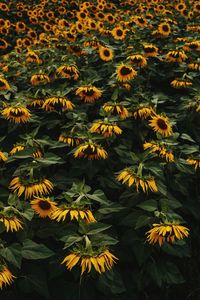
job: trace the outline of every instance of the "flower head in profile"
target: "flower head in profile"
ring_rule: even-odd
[[[58,138],[59,141],[69,145],[70,146],[77,146],[81,143],[81,139],[77,137],[72,133],[63,133],[65,132],[61,133],[59,136],[59,140]]]
[[[70,254],[66,256],[62,262],[62,264],[66,265],[67,269],[71,271],[77,264],[81,267],[81,275],[85,272],[89,273],[93,269],[99,273],[99,274],[103,273],[107,270],[111,269],[118,259],[116,256],[111,253],[108,249],[96,251],[87,251],[87,248],[85,251],[76,249],[73,249]]]
[[[182,89],[187,88],[192,86],[192,82],[188,80],[184,79],[174,79],[170,84],[172,87],[178,89]]]
[[[126,119],[129,115],[129,113],[127,109],[123,104],[115,102],[108,102],[104,104],[103,107],[102,107],[105,112],[112,113],[115,115],[117,115],[122,119]]]
[[[154,57],[158,56],[159,50],[155,45],[151,44],[144,44],[143,46],[144,52],[146,57]]]
[[[64,97],[50,97],[45,100],[42,106],[43,109],[47,111],[53,111],[62,110],[60,111],[73,110],[74,108],[74,104],[68,99]]]
[[[136,189],[136,190],[138,193],[140,189],[145,193],[147,193],[149,189],[150,190],[153,192],[157,192],[158,190],[154,177],[150,176],[144,176],[136,174],[131,168],[126,168],[121,171],[118,174],[116,178],[117,180],[122,182],[122,184],[126,184],[130,187],[133,185]]]
[[[150,230],[146,232],[147,238],[148,243],[153,244],[153,245],[157,243],[161,246],[166,242],[174,244],[177,240],[181,240],[189,236],[189,229],[186,227],[182,225],[178,224],[174,222],[164,222],[166,223],[161,222],[161,223],[151,225],[153,226]]]
[[[40,85],[46,84],[50,82],[50,79],[48,75],[44,74],[34,74],[33,76],[32,74],[31,81],[30,79],[31,84],[35,86]]]
[[[0,78],[0,91],[5,91],[10,89],[10,86],[8,82],[5,78],[1,77]]]
[[[60,66],[56,71],[59,76],[63,78],[65,78],[71,80],[71,79],[74,80],[78,80],[80,74],[77,67],[74,65],[62,65],[64,66]]]
[[[35,199],[30,202],[31,206],[31,207],[39,216],[39,217],[43,218],[50,217],[53,212],[57,209],[57,204],[54,200],[53,202],[48,196],[48,198],[42,197],[43,198],[37,197]]]
[[[160,134],[164,136],[164,137],[168,137],[168,136],[172,135],[172,128],[170,123],[168,117],[160,115],[154,115],[149,122],[149,124],[155,132]]]
[[[14,215],[7,215],[4,213],[0,214],[0,222],[3,223],[6,229],[6,232],[12,231],[10,232],[19,231],[21,229],[23,229],[23,224],[22,220],[17,217]]]
[[[14,276],[8,268],[7,265],[5,265],[4,263],[0,265],[0,288],[1,290],[4,286],[8,285],[11,285],[16,277]]]
[[[148,106],[140,105],[136,110],[130,113],[130,115],[134,117],[135,119],[139,119],[143,120],[148,118],[149,117],[150,117],[155,114],[155,113],[152,107]]]
[[[133,79],[137,76],[137,71],[136,71],[130,66],[123,64],[121,64],[117,67],[116,72],[116,77],[118,81],[122,82],[126,82]]]
[[[29,110],[24,106],[18,106],[10,105],[3,108],[2,113],[1,111],[3,117],[9,121],[16,123],[25,123],[29,121],[31,116],[31,114]]]
[[[77,158],[86,158],[89,160],[102,159],[106,159],[108,158],[108,154],[106,150],[100,145],[94,142],[90,141],[84,143],[82,143],[75,149],[74,153],[74,157]]]
[[[102,90],[94,86],[90,85],[91,86],[85,86],[79,87],[76,91],[76,95],[78,95],[81,99],[82,100],[86,103],[93,103],[97,100],[102,96]]]
[[[56,220],[58,222],[70,221],[77,220],[75,221],[84,220],[88,223],[96,222],[96,221],[93,214],[91,210],[86,208],[80,207],[81,208],[75,207],[71,207],[66,205],[62,205],[64,206],[57,207],[55,211],[51,214],[51,218],[52,220]]]
[[[7,161],[8,158],[7,157],[4,153],[5,152],[0,151],[0,162],[4,162]]]
[[[166,55],[165,57],[166,61],[171,62],[176,62],[180,63],[185,61],[188,57],[187,56],[183,50],[171,50],[173,51],[169,51]]]
[[[190,165],[192,165],[195,169],[196,170],[200,168],[200,159],[189,158],[185,161]]]
[[[53,183],[47,179],[43,178],[39,178],[35,179],[34,178],[30,179],[23,178],[19,176],[17,176],[13,178],[9,185],[9,189],[14,193],[16,193],[18,197],[22,196],[22,194],[25,198],[26,199],[30,199],[34,197],[35,196],[39,197],[50,194],[50,193],[53,189]]]
[[[131,64],[135,65],[135,66],[143,68],[144,67],[147,65],[147,59],[141,54],[135,54],[128,56],[128,58],[126,59],[130,60]]]
[[[95,133],[97,133],[102,134],[105,138],[110,137],[114,135],[118,135],[122,134],[122,130],[116,123],[112,122],[99,120],[93,123],[90,129],[90,132]]]
[[[152,141],[150,142],[145,142],[143,145],[143,146],[146,151],[147,148],[150,152],[151,153],[155,154],[155,155],[165,159],[168,162],[173,162],[174,160],[174,156],[171,150],[169,150],[161,143],[156,142]]]
[[[28,63],[32,63],[41,64],[42,62],[42,61],[37,54],[38,53],[36,53],[33,51],[28,51],[26,55],[26,62]]]

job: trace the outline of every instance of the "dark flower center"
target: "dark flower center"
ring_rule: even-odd
[[[116,31],[116,33],[118,36],[122,36],[123,35],[123,31],[119,29]]]
[[[132,71],[130,68],[123,66],[120,71],[121,75],[127,75],[131,73]]]
[[[196,44],[191,44],[190,43],[189,48],[193,49],[197,49],[198,47],[198,45]]]
[[[20,111],[10,111],[10,115],[14,117],[19,117],[24,116],[24,112]]]
[[[51,208],[51,204],[49,202],[42,200],[38,203],[38,204],[41,209],[45,210],[49,210]]]
[[[168,32],[169,30],[169,29],[168,25],[163,25],[162,27],[163,31]]]
[[[94,93],[94,90],[91,89],[83,92],[85,92],[85,95],[90,96],[94,95],[95,91]]]
[[[110,55],[110,51],[106,49],[104,51],[104,56],[109,57]]]
[[[159,128],[163,130],[167,130],[168,127],[166,123],[163,119],[159,118],[157,121],[157,124]]]
[[[155,48],[153,47],[146,47],[145,50],[145,52],[150,53],[151,53],[155,52]]]
[[[84,154],[89,155],[93,154],[97,154],[97,152],[96,147],[94,150],[89,144],[88,146],[84,151],[83,150]]]
[[[4,82],[0,80],[0,87],[4,87],[5,85],[5,83]]]

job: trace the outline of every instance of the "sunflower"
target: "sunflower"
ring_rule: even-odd
[[[187,56],[183,50],[171,50],[173,51],[169,51],[166,55],[165,57],[166,61],[171,62],[176,62],[180,63],[185,61],[188,57]]]
[[[148,106],[142,106],[144,105],[140,106],[134,111],[129,114],[134,117],[136,119],[142,119],[140,120],[147,119],[149,117],[150,117],[155,114],[155,113],[152,107]]]
[[[56,208],[57,209],[53,211],[51,215],[51,219],[54,220],[56,220],[58,222],[62,221],[63,222],[65,221],[68,216],[70,221],[76,220],[78,221],[80,220],[84,220],[88,223],[96,222],[96,221],[91,210],[82,208],[78,208],[68,207],[64,205],[64,206]]]
[[[0,91],[7,90],[11,89],[10,88],[10,86],[7,80],[1,77],[0,78]]]
[[[91,252],[91,250],[87,250],[87,249],[82,253],[76,249],[74,249],[70,254],[66,256],[62,262],[62,264],[66,265],[67,269],[71,271],[72,268],[79,263],[79,264],[81,268],[81,275],[86,271],[89,273],[93,267],[99,274],[104,273],[107,269],[109,270],[111,269],[118,259],[116,256],[115,256],[107,249],[96,252]]]
[[[93,103],[94,101],[99,99],[102,95],[102,90],[94,86],[90,85],[91,86],[85,86],[79,87],[76,91],[76,95],[77,95],[86,103]]]
[[[165,37],[169,36],[171,32],[171,28],[169,24],[165,22],[161,22],[163,23],[160,23],[158,27],[158,31],[161,35]]]
[[[42,61],[37,54],[33,51],[28,51],[28,53],[26,55],[26,62],[28,63],[32,63],[41,64],[42,62]]]
[[[195,3],[193,8],[194,12],[198,13],[199,15],[200,13],[200,2],[199,1]]]
[[[50,97],[45,100],[42,106],[43,109],[47,111],[53,111],[60,110],[64,111],[69,110],[73,110],[74,108],[74,104],[68,99],[64,97]]]
[[[2,38],[0,38],[0,49],[7,49],[8,48],[8,44],[6,40]]]
[[[106,137],[104,138],[113,136],[113,134],[118,135],[122,134],[122,130],[116,123],[112,123],[108,121],[102,121],[100,120],[93,123],[90,129],[90,132],[94,133],[98,133],[104,135],[102,136]]]
[[[42,198],[36,197],[35,199],[30,202],[32,208],[41,218],[50,217],[53,212],[57,209],[56,204],[57,206],[57,203],[53,201],[48,197],[49,198]]]
[[[10,285],[11,285],[14,280],[14,278],[16,278],[11,272],[5,264],[4,264],[0,266],[0,287],[2,290],[3,286]]]
[[[44,105],[44,100],[42,99],[37,99],[33,98],[31,99],[30,97],[29,101],[31,101],[27,103],[27,107],[31,107],[36,108],[37,107],[38,108],[42,107],[43,103]]]
[[[126,65],[122,63],[122,64],[119,65],[116,70],[116,76],[117,80],[119,80],[121,82],[126,82],[130,80],[135,78],[137,75],[137,71],[136,71],[130,66]]]
[[[122,181],[122,184],[126,183],[130,188],[133,184],[135,187],[137,192],[139,192],[139,188],[141,188],[145,194],[146,193],[147,193],[149,189],[153,192],[158,192],[158,189],[154,178],[150,176],[147,176],[143,177],[138,175],[130,168],[126,168],[119,172],[119,173],[116,178],[118,181]]]
[[[76,137],[71,134],[61,133],[59,137],[59,141],[64,143],[68,144],[68,145],[73,147],[74,146],[78,146],[80,144],[81,140],[81,139]]]
[[[191,41],[193,42],[189,42],[185,43],[185,44],[183,48],[184,50],[188,52],[193,51],[199,51],[200,49],[200,41]]]
[[[6,232],[12,231],[10,232],[19,231],[21,229],[23,229],[23,224],[21,220],[15,216],[8,216],[0,215],[0,222],[3,223],[6,229]]]
[[[164,137],[168,137],[168,136],[172,135],[172,128],[170,123],[168,117],[159,115],[154,115],[151,120],[150,119],[149,124],[153,129],[154,131],[164,136]]]
[[[200,168],[200,159],[195,159],[189,158],[185,161],[190,165],[191,165],[195,167],[195,170],[199,168]]]
[[[119,40],[124,40],[126,36],[126,30],[125,30],[121,27],[115,27],[111,32],[111,33],[114,38],[114,39]]]
[[[16,31],[21,32],[26,30],[26,24],[23,22],[17,22],[15,26]]]
[[[2,114],[4,118],[12,122],[17,123],[24,123],[28,122],[31,116],[30,112],[26,107],[12,106],[7,106],[2,110]]]
[[[84,42],[83,46],[86,47],[91,47],[95,49],[98,49],[100,45],[100,42],[98,40],[94,39],[92,40],[88,40]]]
[[[108,61],[112,60],[113,58],[113,53],[112,49],[111,49],[107,47],[100,46],[99,49],[99,55],[102,60],[107,62]]]
[[[194,62],[196,63],[192,63],[188,64],[188,69],[194,71],[200,71],[200,62]]]
[[[155,45],[151,44],[144,44],[143,46],[144,52],[146,57],[156,57],[158,55],[158,51],[159,51],[157,47]]]
[[[173,80],[170,84],[171,86],[177,89],[187,88],[188,87],[192,86],[192,82],[188,80],[184,79],[177,79]]]
[[[127,60],[128,58],[131,62],[133,64],[138,67],[145,67],[147,64],[147,60],[143,55],[139,54],[135,54],[135,55],[128,56]]]
[[[18,176],[13,178],[9,185],[9,188],[13,193],[17,193],[18,197],[22,196],[23,193],[25,198],[25,199],[29,199],[33,197],[34,196],[41,196],[50,194],[50,193],[53,189],[53,183],[47,179],[37,179],[27,180],[21,177]]]
[[[72,65],[64,65],[60,67],[56,70],[57,74],[63,78],[77,80],[79,77],[79,72],[76,66]]]
[[[4,162],[8,159],[6,155],[1,151],[0,152],[0,162]]]
[[[33,76],[32,74],[31,81],[30,79],[31,84],[37,86],[35,85],[46,84],[50,82],[50,79],[48,75],[44,74],[34,74]]]
[[[108,154],[106,150],[101,146],[91,141],[80,144],[75,150],[74,153],[74,157],[77,158],[77,157],[82,158],[86,158],[90,160],[101,159],[106,159],[108,158]]]
[[[153,224],[153,228],[146,232],[147,238],[148,243],[153,245],[157,243],[161,246],[166,242],[170,243],[174,243],[177,240],[181,240],[188,236],[189,234],[189,229],[186,227],[182,225],[176,223],[166,222],[165,223],[161,222],[160,224]]]
[[[160,143],[152,142],[147,142],[143,144],[144,150],[149,149],[150,153],[154,153],[157,157],[158,156],[162,158],[165,158],[167,162],[173,162],[174,160],[174,156],[172,152],[167,149],[162,145],[158,144]]]
[[[109,103],[105,103],[102,107],[105,112],[109,112],[113,113],[117,115],[122,119],[126,119],[129,115],[128,111],[121,103],[117,103],[107,102]]]

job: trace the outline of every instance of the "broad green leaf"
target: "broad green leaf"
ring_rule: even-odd
[[[45,259],[54,255],[54,252],[48,248],[44,245],[42,244],[38,244],[34,242],[31,240],[28,239],[23,242],[22,254],[23,258],[25,258],[31,260]]]

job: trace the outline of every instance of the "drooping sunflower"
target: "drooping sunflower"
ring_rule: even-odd
[[[192,86],[192,82],[188,80],[184,79],[177,79],[173,80],[170,84],[171,86],[177,89],[187,88],[191,86]]]
[[[53,212],[52,212],[51,216],[50,216],[52,220],[56,220],[58,222],[62,221],[63,223],[66,219],[69,221],[77,220],[77,221],[81,220],[85,220],[88,223],[96,222],[96,221],[92,212],[90,209],[70,207],[63,205],[63,206],[56,208],[57,209]]]
[[[111,32],[111,33],[114,38],[114,39],[119,40],[124,40],[126,36],[126,33],[127,31],[121,27],[114,27],[112,31]]]
[[[169,36],[171,32],[171,28],[169,24],[170,23],[165,22],[161,22],[163,23],[160,23],[158,27],[158,31],[161,35],[165,37]]]
[[[150,119],[149,124],[153,129],[154,131],[164,136],[164,137],[168,137],[168,136],[172,135],[172,128],[170,123],[168,117],[160,115],[154,115],[151,120]]]
[[[147,193],[149,189],[153,192],[157,192],[158,190],[154,177],[150,176],[140,176],[134,172],[131,168],[126,168],[121,171],[118,174],[116,178],[118,181],[122,181],[122,184],[127,184],[130,188],[133,184],[135,187],[137,192],[139,192],[139,187],[145,193]]]
[[[200,159],[197,159],[189,158],[185,161],[190,165],[191,165],[195,167],[195,170],[200,168]]]
[[[147,60],[143,55],[139,54],[135,54],[135,55],[128,56],[127,60],[128,58],[131,62],[133,64],[136,66],[144,68],[142,67],[145,67],[147,64]]]
[[[146,232],[147,238],[148,243],[153,244],[153,245],[157,243],[160,245],[158,246],[162,246],[165,242],[172,243],[176,242],[177,240],[181,240],[188,236],[189,234],[189,229],[186,227],[182,225],[176,223],[171,222],[167,222],[165,223],[161,222],[160,224],[152,224],[153,228]]]
[[[183,50],[171,50],[173,51],[169,51],[166,55],[165,57],[166,61],[171,62],[176,62],[180,63],[185,61],[188,57],[187,56]]]
[[[149,149],[150,153],[154,153],[157,157],[158,156],[162,158],[165,158],[167,162],[173,162],[174,160],[174,156],[171,150],[169,150],[162,145],[156,142],[146,142],[143,144],[144,150]]]
[[[46,84],[50,82],[50,79],[48,75],[44,74],[34,74],[33,76],[32,74],[31,81],[30,79],[31,84],[36,86],[39,85]]]
[[[89,86],[85,86],[79,87],[76,91],[76,95],[77,95],[86,103],[93,103],[94,101],[99,99],[102,95],[102,90],[94,86],[90,85]]]
[[[77,80],[79,78],[79,74],[80,75],[78,70],[76,66],[74,65],[62,65],[64,66],[60,66],[56,71],[59,76],[63,78]]]
[[[10,86],[7,80],[1,77],[0,78],[0,91],[7,90],[11,89],[10,88]]]
[[[99,55],[102,60],[107,62],[108,61],[112,60],[113,58],[113,53],[112,49],[111,49],[107,47],[100,46],[99,49]]]
[[[0,151],[0,162],[4,162],[7,161],[8,158],[7,157],[4,153],[5,152]]]
[[[196,71],[200,71],[200,62],[196,62],[188,64],[188,66],[187,66],[189,70]]]
[[[157,56],[159,51],[157,47],[155,45],[151,44],[144,44],[143,46],[144,52],[146,57],[155,57]]]
[[[12,231],[10,232],[19,231],[21,229],[23,229],[23,224],[22,219],[21,221],[18,217],[14,216],[6,216],[2,214],[2,216],[0,213],[0,223],[1,221],[4,225],[6,229],[6,232]]]
[[[48,195],[52,191],[54,186],[52,182],[47,179],[41,178],[43,179],[34,179],[28,180],[18,176],[17,176],[13,178],[9,185],[9,188],[12,192],[17,194],[18,196],[19,197],[23,195],[24,195],[25,199],[30,199],[34,197],[34,196],[41,197],[45,195]]]
[[[82,253],[76,249],[74,249],[70,254],[66,256],[62,262],[62,264],[66,265],[67,269],[71,271],[73,267],[78,264],[81,266],[81,276],[85,271],[89,272],[94,268],[99,274],[103,273],[107,270],[111,269],[118,259],[118,258],[111,253],[108,249],[98,251],[98,252],[89,250],[89,252],[87,249]]]
[[[200,49],[200,41],[196,40],[197,41],[187,42],[186,42],[183,48],[184,50],[188,52],[193,51],[199,51]]]
[[[16,277],[14,276],[8,268],[7,265],[3,264],[1,264],[0,267],[0,288],[1,290],[4,286],[9,285],[11,285]]]
[[[113,113],[117,115],[122,119],[126,119],[129,115],[128,110],[120,103],[116,103],[108,102],[104,104],[102,108],[103,108],[104,111]]]
[[[89,141],[84,143],[83,143],[78,146],[74,152],[74,157],[77,158],[86,158],[90,160],[101,159],[106,159],[108,158],[108,154],[106,150],[101,146],[96,143],[92,142],[93,141]]]
[[[122,64],[119,65],[116,70],[116,77],[118,81],[122,82],[126,82],[133,79],[137,76],[137,71],[135,71],[132,67],[122,63]]]
[[[148,118],[149,117],[150,117],[155,114],[155,113],[152,107],[148,106],[140,105],[142,106],[140,106],[134,111],[129,114],[135,118],[135,119],[139,119],[143,120]]]
[[[68,99],[64,97],[51,97],[44,100],[42,107],[43,109],[47,111],[55,111],[60,110],[64,111],[69,110],[73,110],[74,108],[74,104]]]
[[[24,106],[18,106],[10,105],[12,106],[7,106],[3,109],[1,113],[4,118],[9,121],[16,123],[25,123],[29,121],[31,116],[31,114],[29,110]]]
[[[105,138],[113,136],[114,133],[114,135],[118,135],[122,134],[122,130],[116,123],[107,121],[97,120],[99,121],[94,122],[91,127],[90,130],[90,132],[94,133],[98,133],[103,135]]]
[[[43,218],[50,217],[53,212],[57,209],[57,204],[56,202],[51,200],[48,196],[48,198],[42,198],[36,197],[35,199],[30,202],[32,208],[39,216],[39,217]]]
[[[67,145],[74,147],[72,146],[77,146],[81,143],[81,139],[77,137],[72,134],[68,133],[70,134],[65,133],[61,133],[59,137],[59,141],[64,143],[69,144]]]
[[[28,63],[32,63],[41,64],[42,62],[42,61],[37,54],[33,51],[28,51],[26,55],[26,62]]]
[[[9,153],[9,155],[12,155],[10,156],[14,155],[18,152],[22,151],[27,147],[23,144],[15,144],[12,149]]]

